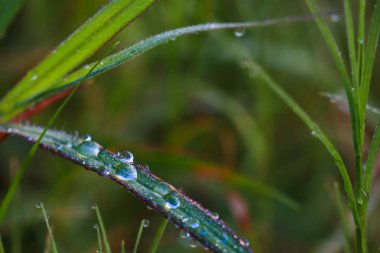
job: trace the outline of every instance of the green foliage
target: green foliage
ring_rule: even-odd
[[[43,216],[48,232],[50,239],[51,245],[51,249],[53,253],[58,253],[55,240],[53,234],[51,227],[49,223],[49,219],[45,208],[42,202],[38,202],[40,203],[37,203],[37,208],[41,209]]]
[[[0,3],[0,40],[4,35],[5,33],[7,28],[10,24],[17,13],[18,11],[21,7],[23,3],[23,0],[1,0]]]
[[[95,210],[99,226],[97,229],[100,231],[101,237],[100,236],[98,240],[99,244],[99,246],[98,247],[100,251],[102,249],[101,245],[101,241],[104,243],[105,253],[112,253],[111,250],[111,249],[107,235],[107,234],[102,217],[99,209],[97,205],[94,205],[93,208]]]
[[[166,229],[168,222],[168,220],[164,219],[166,220],[163,220],[158,229],[153,239],[152,246],[149,252],[152,253],[156,253],[158,249],[160,243],[163,235]]]

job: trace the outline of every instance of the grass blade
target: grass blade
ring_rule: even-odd
[[[96,229],[97,235],[98,246],[97,253],[101,253],[103,252],[102,245],[102,239],[101,234],[99,229],[99,225],[97,224],[95,224],[94,227]]]
[[[341,224],[344,237],[344,244],[345,252],[348,253],[352,253],[352,248],[350,238],[350,234],[349,227],[346,220],[346,215],[345,211],[344,204],[340,191],[338,183],[335,183],[334,186],[336,202],[335,201],[337,208],[338,212],[338,216]]]
[[[63,42],[35,68],[29,71],[26,75],[3,99],[0,103],[0,121],[4,122],[8,121],[17,113],[24,108],[17,104],[26,98],[34,96],[50,88],[51,85],[89,57],[122,29],[132,21],[151,5],[156,0],[113,0],[102,8]]]
[[[370,28],[369,30],[367,44],[366,43],[365,59],[362,74],[362,78],[361,82],[363,87],[362,88],[362,109],[363,111],[367,104],[370,86],[373,70],[376,53],[379,39],[380,27],[380,0],[377,0],[374,6],[373,11]]]
[[[1,5],[0,12],[0,40],[5,34],[6,30],[22,5],[23,4],[23,0],[0,0],[0,7]]]
[[[106,231],[101,214],[99,209],[97,205],[94,205],[93,208],[95,210],[99,226],[102,239],[103,243],[104,243],[105,253],[112,253],[111,250],[111,249],[107,235]]]
[[[344,6],[345,20],[347,37],[349,56],[352,73],[352,82],[355,86],[356,89],[359,89],[359,70],[356,57],[357,53],[356,54],[355,39],[355,35],[354,31],[353,18],[351,6],[351,0],[344,0]]]
[[[379,149],[380,141],[380,121],[379,121],[375,130],[374,136],[373,136],[368,153],[368,156],[366,165],[366,169],[364,174],[364,178],[363,189],[368,196],[371,189],[371,186],[375,164],[375,163]]]
[[[248,244],[242,239],[232,230],[218,217],[195,201],[191,199],[173,186],[160,179],[145,167],[131,161],[126,162],[124,157],[109,151],[87,137],[81,138],[75,135],[70,135],[62,131],[48,130],[41,142],[41,146],[63,157],[116,182],[142,200],[153,209],[172,221],[179,227],[185,229],[197,240],[212,251],[220,253],[225,252],[233,252],[238,250],[244,253],[252,252]],[[33,142],[37,140],[43,130],[41,127],[13,124],[0,126],[0,131],[6,132],[23,137]],[[102,232],[102,224],[99,222],[100,227]]]
[[[195,34],[202,32],[206,32],[218,30],[243,28],[258,27],[280,24],[296,22],[310,19],[310,16],[302,16],[298,17],[288,17],[252,22],[230,23],[215,23],[203,24],[180,28],[168,31],[152,36],[116,53],[104,58],[99,66],[89,75],[84,79],[86,80],[105,72],[122,64],[132,58],[148,51],[158,46],[174,40],[181,36]],[[25,97],[23,99],[19,99],[18,104],[19,106],[24,108],[33,103],[41,100],[63,90],[71,87],[84,78],[89,68],[93,67],[96,63],[91,63],[83,66],[83,67],[59,80],[50,87],[49,88]]]
[[[121,253],[126,253],[125,245],[125,241],[123,240],[122,239],[121,246]]]
[[[152,246],[149,252],[152,253],[156,253],[161,240],[166,228],[168,221],[169,220],[164,220],[160,225],[157,231],[153,240]]]
[[[138,248],[141,238],[142,233],[144,228],[148,227],[149,225],[149,220],[143,219],[141,222],[138,232],[134,247],[133,252],[133,253],[137,253]]]
[[[243,66],[263,80],[272,91],[294,112],[308,127],[313,135],[320,140],[334,160],[335,163],[342,177],[344,188],[348,196],[349,206],[352,211],[354,215],[354,219],[358,220],[357,212],[357,208],[353,189],[347,169],[342,158],[339,153],[331,142],[328,138],[314,121],[310,117],[289,95],[258,65],[251,61],[246,61]]]
[[[36,207],[41,209],[47,228],[50,237],[51,243],[51,248],[53,253],[58,253],[58,252],[55,241],[51,228],[50,224],[49,223],[49,219],[46,211],[44,206],[42,202],[38,202],[40,203],[37,203]]]

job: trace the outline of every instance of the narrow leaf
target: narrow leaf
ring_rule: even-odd
[[[103,253],[102,241],[102,237],[100,232],[99,225],[97,224],[95,224],[94,227],[96,229],[97,235],[98,246],[97,253]]]
[[[351,253],[352,251],[352,247],[350,237],[350,233],[346,218],[346,214],[343,200],[340,192],[339,185],[340,184],[336,183],[334,185],[335,196],[336,200],[335,202],[338,212],[338,216],[341,224],[344,237],[344,244],[345,252],[347,253]]]
[[[155,236],[153,240],[152,246],[150,252],[151,253],[156,253],[159,245],[161,241],[163,235],[165,231],[168,221],[169,220],[164,220],[160,225]]]
[[[40,208],[42,212],[45,223],[46,224],[49,235],[51,241],[51,245],[52,251],[54,253],[58,253],[58,252],[55,241],[51,227],[49,223],[49,219],[45,208],[42,202],[38,202],[40,203],[37,203],[37,208]]]
[[[138,232],[134,247],[133,252],[133,253],[137,253],[138,248],[141,238],[144,227],[145,228],[149,226],[149,220],[143,219],[141,222]]]
[[[187,231],[207,248],[214,252],[252,252],[245,240],[240,239],[218,216],[209,211],[174,187],[160,179],[153,174],[145,167],[135,163],[128,157],[120,156],[105,149],[97,143],[93,141],[88,137],[83,138],[60,131],[48,130],[41,142],[40,146],[49,150],[88,169],[97,173],[118,183],[142,200],[149,206],[173,222],[179,227]],[[2,130],[14,135],[18,135],[27,139],[32,142],[36,141],[43,130],[41,127],[12,124],[7,125],[3,125]]]
[[[105,248],[105,253],[112,253],[111,249],[107,235],[107,234],[102,217],[99,209],[97,205],[94,205],[93,208],[95,210],[99,226],[101,235],[102,236],[102,240],[104,244]]]
[[[370,190],[372,181],[375,164],[379,149],[380,141],[380,121],[379,121],[375,130],[375,132],[370,145],[366,166],[366,169],[364,175],[364,181],[363,186],[365,193],[365,194],[369,195]]]

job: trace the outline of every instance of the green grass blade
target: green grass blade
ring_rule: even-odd
[[[315,17],[315,21],[326,44],[338,68],[347,99],[349,107],[351,120],[352,130],[352,134],[355,151],[355,166],[356,190],[357,194],[361,189],[362,177],[362,150],[364,135],[364,123],[363,112],[359,111],[360,103],[360,95],[354,95],[356,94],[360,94],[360,90],[352,89],[353,87],[339,48],[332,33],[332,32],[327,23],[323,18],[317,15],[319,12],[319,8],[315,1],[316,0],[305,0],[311,12]]]
[[[201,205],[184,194],[173,186],[160,179],[145,167],[131,161],[126,162],[124,157],[109,151],[87,137],[83,138],[60,131],[48,130],[41,142],[40,146],[53,152],[84,167],[116,182],[136,196],[141,199],[149,206],[173,222],[179,227],[187,231],[196,239],[206,247],[212,251],[218,253],[239,251],[243,253],[248,253],[252,251],[247,243],[242,239],[219,218],[215,214],[201,206]],[[32,142],[36,141],[44,128],[34,126],[17,124],[0,125],[0,131],[19,136],[27,139]],[[99,222],[101,230],[101,223]]]
[[[169,220],[164,220],[160,225],[157,231],[153,240],[152,246],[149,252],[152,253],[156,253],[161,240],[166,228],[168,221]]]
[[[0,40],[5,34],[6,30],[22,5],[23,4],[23,0],[0,0]]]
[[[125,241],[123,239],[121,242],[121,253],[126,253],[125,245]]]
[[[375,163],[379,149],[380,141],[380,121],[379,121],[375,130],[374,136],[373,136],[368,153],[368,156],[366,165],[366,169],[364,175],[364,179],[363,188],[366,194],[369,195],[370,190],[373,176],[374,166],[375,168]]]
[[[361,82],[363,87],[362,98],[362,111],[366,106],[368,101],[368,97],[370,86],[374,65],[377,48],[379,40],[380,26],[380,0],[377,0],[374,6],[372,16],[366,47],[365,55],[365,59],[362,74],[362,78]]]
[[[55,241],[51,227],[49,223],[49,219],[46,211],[44,206],[42,202],[38,202],[40,203],[37,203],[37,208],[40,208],[42,212],[46,226],[47,226],[47,228],[51,242],[51,248],[53,253],[58,253],[58,252]]]
[[[3,99],[0,103],[0,121],[3,122],[9,121],[15,114],[23,109],[17,103],[26,98],[34,96],[50,88],[53,83],[57,81],[89,57],[128,24],[136,18],[154,2],[154,0],[113,0],[102,8],[63,42],[35,68],[29,71],[26,75]]]
[[[107,235],[106,231],[101,214],[99,209],[97,205],[94,205],[93,208],[95,210],[99,226],[102,239],[103,243],[104,243],[105,253],[112,253],[111,249]]]
[[[101,64],[85,79],[90,79],[97,75],[101,74],[124,63],[128,60],[132,58],[148,51],[158,46],[177,39],[179,37],[186,35],[197,34],[202,32],[206,32],[218,30],[257,27],[296,22],[310,19],[310,16],[302,16],[298,17],[289,17],[252,22],[230,23],[215,23],[203,24],[180,28],[168,31],[152,36],[116,53],[104,58]],[[24,108],[35,102],[75,85],[77,82],[81,81],[88,71],[89,68],[93,67],[96,63],[89,63],[91,64],[86,64],[81,68],[71,74],[64,77],[52,85],[50,88],[23,98],[18,100],[18,106]]]
[[[347,37],[349,56],[352,73],[352,82],[355,86],[356,89],[359,89],[359,70],[356,57],[357,54],[356,51],[355,35],[353,22],[353,18],[351,6],[351,0],[344,0],[344,5],[345,21]]]
[[[0,253],[5,253],[4,247],[3,244],[1,234],[0,236]]]
[[[366,10],[366,0],[359,0],[359,7],[358,34],[357,40],[358,50],[358,64],[360,64],[362,69],[360,70],[366,70],[364,69],[365,55],[365,26],[366,18],[365,14]]]
[[[342,158],[339,153],[335,147],[328,138],[319,127],[301,107],[279,86],[262,68],[253,62],[246,61],[243,66],[253,73],[263,80],[274,93],[296,114],[308,127],[311,131],[312,135],[319,139],[332,157],[342,177],[344,188],[347,194],[350,208],[354,214],[354,219],[357,219],[357,209],[353,189],[347,169]]]
[[[138,248],[141,238],[144,227],[145,228],[149,226],[149,220],[143,219],[141,222],[138,232],[134,247],[133,252],[133,253],[137,253]]]
[[[94,227],[96,229],[97,235],[98,246],[97,253],[101,253],[103,252],[102,241],[101,232],[100,234],[99,225],[97,224],[95,224]]]
[[[344,244],[345,252],[348,253],[352,253],[352,247],[350,237],[350,232],[348,224],[347,225],[346,214],[344,204],[340,191],[338,183],[335,183],[334,186],[336,202],[335,203],[337,207],[338,215],[341,224],[344,237]]]

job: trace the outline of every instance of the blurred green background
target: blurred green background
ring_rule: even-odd
[[[306,21],[295,24],[283,24],[246,30],[243,37],[235,37],[233,31],[221,31],[180,38],[131,60],[127,63],[98,77],[76,94],[55,123],[57,129],[92,135],[95,140],[111,150],[131,150],[135,156],[135,162],[148,165],[155,174],[176,186],[207,208],[214,211],[242,236],[248,238],[256,252],[342,252],[342,243],[332,189],[333,183],[340,180],[338,172],[328,154],[298,118],[259,80],[252,77],[240,66],[243,58],[252,58],[263,67],[302,105],[327,133],[342,153],[351,170],[353,156],[349,119],[344,103],[331,103],[321,92],[341,93],[341,88],[335,67],[313,22]],[[147,252],[162,217],[145,207],[143,203],[114,183],[84,170],[78,166],[42,150],[35,157],[22,181],[21,187],[1,232],[7,252],[43,252],[47,232],[40,210],[35,208],[36,201],[43,201],[48,211],[59,249],[63,252],[95,252],[96,246],[95,213],[90,208],[95,202],[100,206],[114,252],[119,252],[121,239],[126,241],[127,249],[131,252],[140,222],[144,217],[152,222],[142,236],[140,252]],[[3,95],[33,66],[99,8],[106,1],[94,0],[57,1],[35,0],[26,1],[0,44],[0,90]],[[120,49],[151,35],[174,28],[206,22],[249,21],[304,14],[309,13],[303,0],[286,1],[280,0],[263,1],[255,0],[201,0],[195,1],[161,0],[114,39]],[[13,137],[4,141],[0,147],[0,195],[2,199],[12,176],[30,147],[26,141]],[[375,181],[369,218],[369,245],[371,253],[379,246],[380,208],[379,178]],[[169,224],[158,252],[203,252],[202,247],[192,249],[179,235],[179,230]],[[330,23],[345,53],[344,23],[334,17]],[[268,187],[274,188],[300,205],[297,210],[264,191]],[[58,106],[54,105],[30,120],[44,126]],[[375,70],[371,101],[374,106],[379,105],[379,71]],[[318,1],[325,10],[334,10],[339,15],[342,8],[340,1]],[[377,115],[369,113],[368,138],[370,138]],[[101,50],[92,60],[101,57],[105,50]]]

